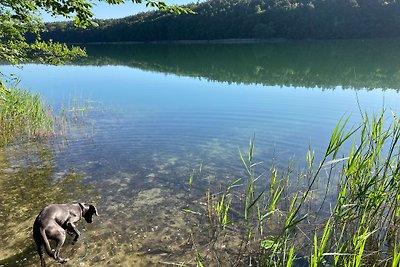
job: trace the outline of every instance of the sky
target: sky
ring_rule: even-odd
[[[134,4],[130,1],[127,1],[127,3],[119,5],[110,5],[106,3],[95,0],[97,1],[93,1],[95,5],[92,11],[95,15],[95,18],[101,19],[116,18],[120,18],[136,14],[140,12],[150,11],[152,9],[145,6],[145,4]],[[174,4],[181,5],[190,3],[197,2],[197,0],[165,0],[166,3],[170,5]],[[52,17],[48,14],[44,13],[42,16],[43,20],[46,22],[65,20],[61,17],[55,17],[57,18]]]

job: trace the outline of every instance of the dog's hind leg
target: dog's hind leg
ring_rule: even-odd
[[[56,244],[57,242],[56,248],[54,254],[54,258],[57,262],[62,263],[68,262],[67,261],[67,259],[62,259],[60,256],[60,250],[65,241],[66,236],[65,231],[59,231],[58,235],[57,233],[57,237]]]

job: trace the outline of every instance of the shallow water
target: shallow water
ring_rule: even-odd
[[[360,109],[377,113],[383,108],[398,114],[400,106],[399,87],[393,86],[400,72],[398,44],[392,40],[388,47],[380,44],[385,50],[384,62],[379,59],[380,50],[370,50],[374,43],[357,50],[355,43],[325,46],[297,44],[246,46],[185,46],[151,47],[150,51],[136,46],[125,47],[115,46],[115,54],[109,52],[114,48],[88,50],[89,59],[76,65],[61,66],[25,65],[22,70],[1,65],[1,73],[18,73],[21,78],[20,87],[41,93],[57,112],[87,105],[94,107],[84,113],[82,122],[74,123],[63,138],[32,144],[16,144],[0,150],[0,221],[0,239],[4,241],[0,251],[0,266],[37,266],[38,260],[31,234],[31,226],[40,209],[48,204],[79,201],[96,203],[100,214],[91,225],[81,222],[78,228],[83,229],[82,239],[74,247],[67,241],[60,253],[71,260],[64,266],[133,266],[194,264],[196,254],[190,239],[194,232],[199,244],[207,240],[205,197],[209,182],[214,187],[245,176],[238,150],[246,152],[251,138],[256,135],[255,161],[263,161],[259,173],[274,164],[284,169],[290,161],[301,170],[309,145],[315,150],[317,159],[321,157],[336,123],[344,116],[350,116],[350,126],[360,121]],[[201,175],[195,175],[192,190],[188,192],[188,181],[193,169],[197,170],[202,162],[203,168]],[[341,80],[352,67],[362,79]],[[340,65],[334,58],[357,54]],[[274,79],[284,72],[294,74],[282,80]],[[197,52],[198,65],[190,53],[182,53],[188,50]],[[298,51],[298,57],[287,58],[286,53],[293,55],[294,50]],[[48,257],[49,266],[59,266]],[[185,209],[195,210],[196,214],[186,214]],[[326,80],[330,71],[335,78]],[[366,81],[364,77],[381,77],[374,79]],[[225,240],[234,245],[238,240]],[[212,67],[219,76],[213,76]],[[236,53],[238,60],[231,58]],[[164,53],[155,54],[159,49]]]

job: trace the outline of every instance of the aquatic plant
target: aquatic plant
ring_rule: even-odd
[[[88,118],[88,112],[94,110],[94,101],[88,99],[84,101],[77,98],[72,99],[66,106],[61,107],[59,114],[54,113],[51,106],[46,104],[39,94],[18,88],[18,79],[12,79],[14,85],[8,88],[0,83],[0,146],[4,146],[13,142],[25,140],[26,141],[36,140],[52,136],[57,137],[67,137],[67,131],[73,128],[80,128],[90,135],[93,134],[94,124]]]
[[[210,230],[208,237],[203,237],[203,251],[197,244],[195,259],[201,258],[204,265],[216,263],[223,265],[253,264],[259,266],[397,266],[400,258],[398,250],[400,233],[398,226],[400,219],[400,120],[393,114],[386,120],[387,113],[383,112],[371,118],[368,114],[363,114],[363,121],[357,127],[348,127],[348,120],[341,120],[333,131],[326,150],[320,162],[316,165],[314,153],[310,150],[307,155],[307,166],[301,174],[294,172],[290,166],[287,170],[279,171],[274,167],[260,173],[257,168],[262,164],[254,161],[255,138],[251,139],[248,157],[239,152],[247,177],[235,180],[214,194],[211,186],[206,193],[207,200],[206,207],[207,226]],[[200,236],[196,236],[191,242],[199,242]],[[350,145],[350,150],[344,149]]]
[[[53,125],[54,121],[50,109],[40,97],[39,95],[17,88],[16,86],[7,88],[1,83],[0,90],[0,146],[8,144],[17,140],[18,139],[24,139],[29,140],[36,139],[53,134]]]

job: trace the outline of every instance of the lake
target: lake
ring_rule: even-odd
[[[208,187],[217,188],[246,175],[238,152],[247,153],[251,139],[255,136],[255,159],[263,163],[259,166],[260,173],[274,165],[283,170],[290,164],[296,170],[303,170],[309,146],[314,150],[317,160],[321,158],[328,144],[331,133],[340,119],[349,117],[349,127],[361,122],[361,112],[379,114],[383,108],[389,113],[398,114],[400,109],[400,40],[348,41],[342,40],[239,44],[205,44],[87,45],[88,57],[70,65],[58,66],[28,64],[19,69],[6,65],[0,66],[0,72],[4,74],[16,73],[20,80],[19,87],[40,93],[56,114],[67,113],[70,118],[76,116],[62,137],[36,143],[15,144],[0,150],[0,184],[2,191],[0,198],[0,235],[3,244],[0,250],[0,266],[36,266],[39,262],[31,235],[31,227],[35,217],[42,207],[50,203],[80,201],[96,203],[100,216],[90,225],[81,222],[82,238],[75,246],[65,244],[60,254],[71,259],[65,266],[87,265],[139,266],[176,264],[193,261],[195,255],[188,241],[191,231],[207,232],[199,224],[203,219],[191,220],[183,210],[188,209],[198,210]],[[194,169],[196,174],[193,181],[193,190],[188,191],[188,181]],[[58,266],[48,258],[49,266]],[[85,108],[83,112],[73,110]]]

